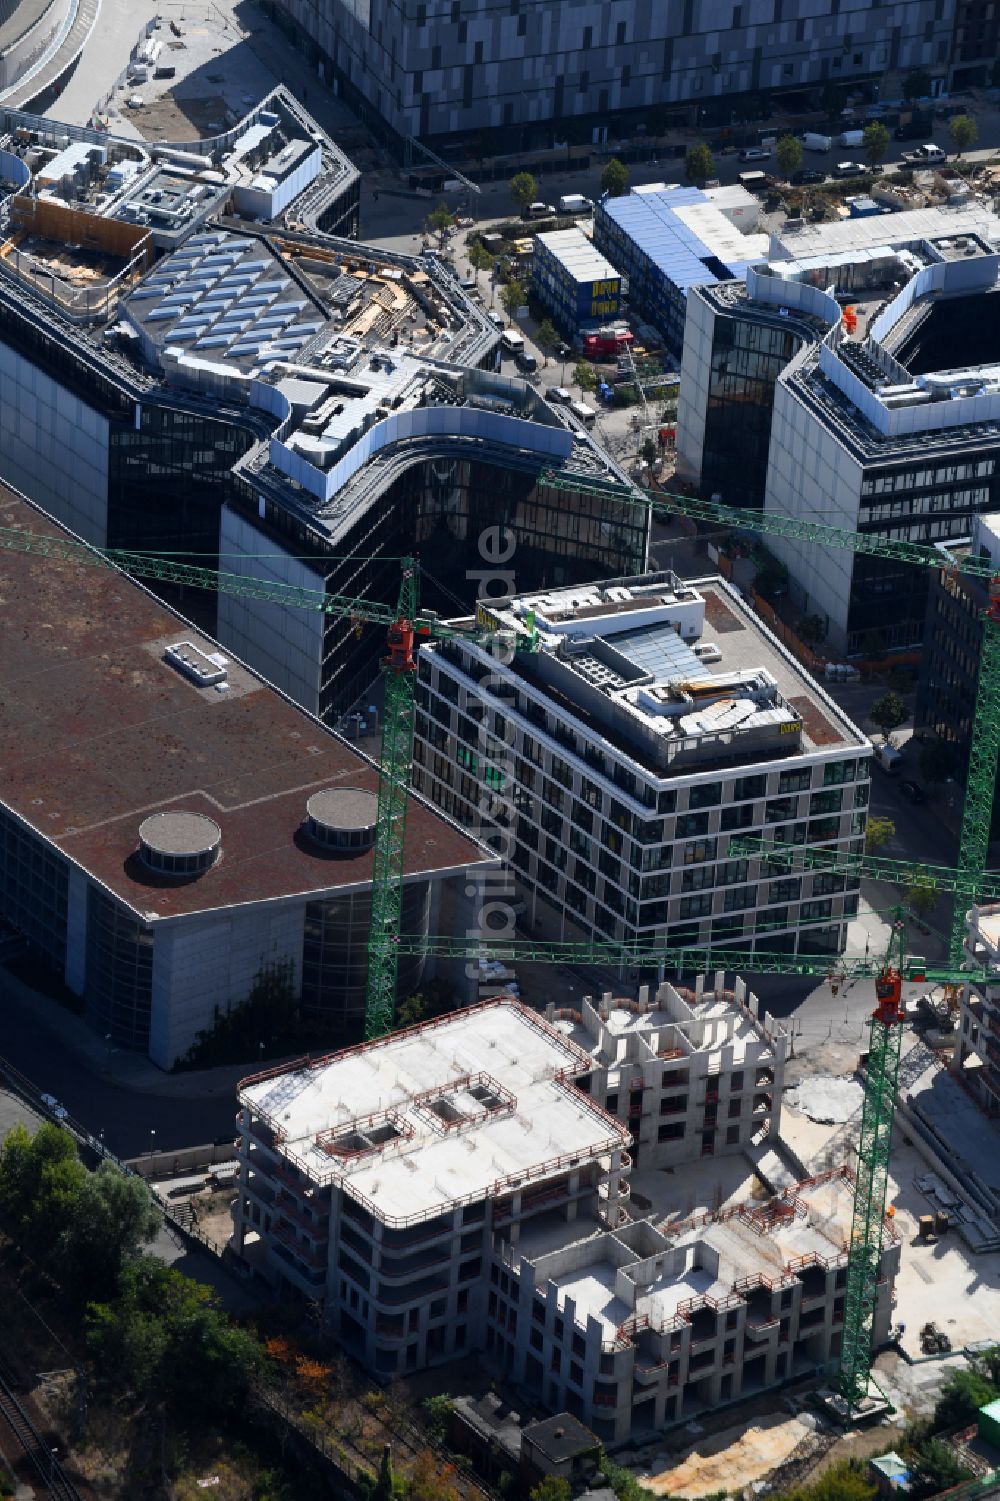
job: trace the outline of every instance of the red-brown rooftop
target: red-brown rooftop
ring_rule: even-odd
[[[377,792],[377,772],[351,748],[235,661],[227,667],[228,687],[200,686],[162,658],[166,646],[187,639],[209,654],[220,649],[127,579],[103,567],[0,550],[0,801],[142,915],[164,917],[299,894],[332,892],[371,881],[373,857],[370,840],[325,845],[309,835],[308,802],[319,792],[344,789],[343,808],[356,812],[373,804],[355,794]],[[423,803],[410,799],[404,871],[408,874],[442,872],[487,858],[477,845]],[[65,535],[55,522],[0,484],[0,525],[56,536]],[[217,851],[205,846],[207,825],[193,823],[190,814],[211,821],[221,832]],[[200,831],[197,850],[180,848]],[[319,798],[320,810],[342,803]]]

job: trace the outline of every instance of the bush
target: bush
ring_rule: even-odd
[[[936,1431],[947,1430],[966,1426],[974,1421],[980,1408],[995,1400],[1000,1393],[997,1388],[979,1368],[958,1369],[947,1379],[935,1408],[933,1424]]]

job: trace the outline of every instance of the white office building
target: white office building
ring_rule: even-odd
[[[476,829],[509,863],[525,896],[528,923],[552,937],[591,936],[682,945],[731,944],[741,951],[839,953],[858,905],[857,884],[827,873],[782,875],[730,847],[738,836],[862,851],[867,816],[870,742],[721,578],[682,582],[669,572],[515,598],[482,615],[516,648],[505,663],[483,645],[460,638],[421,649],[415,738],[415,782],[422,792],[459,822]]]

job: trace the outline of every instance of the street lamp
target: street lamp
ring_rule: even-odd
[[[150,1160],[152,1160],[155,1148],[155,1137],[156,1135],[155,1128],[150,1128]]]

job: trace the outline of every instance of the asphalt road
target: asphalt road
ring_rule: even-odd
[[[0,1055],[44,1092],[54,1095],[74,1117],[102,1139],[115,1155],[125,1160],[150,1149],[152,1130],[157,1148],[170,1149],[199,1145],[233,1136],[236,1101],[232,1089],[207,1095],[200,1092],[196,1075],[183,1076],[184,1093],[173,1096],[157,1095],[146,1089],[132,1089],[117,1083],[56,1033],[41,1029],[21,1007],[4,1006],[3,1026],[0,1030]],[[4,987],[0,971],[0,996]]]

